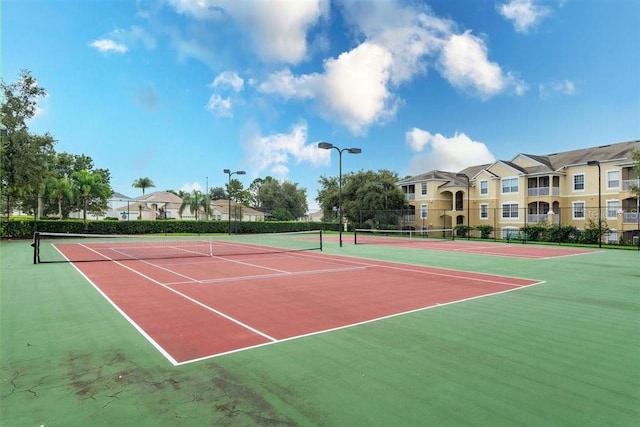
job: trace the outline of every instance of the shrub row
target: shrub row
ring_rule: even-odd
[[[85,222],[81,220],[12,220],[0,222],[0,235],[4,238],[17,238],[22,239],[31,238],[36,231],[45,232],[69,233],[112,234],[171,234],[175,233],[200,234],[228,233],[230,224],[226,221],[182,221],[178,220],[166,221],[147,221],[143,220],[127,221],[112,221],[98,220]],[[292,221],[284,222],[231,222],[231,233],[263,233],[286,232],[316,230],[338,230],[338,224],[332,223]]]

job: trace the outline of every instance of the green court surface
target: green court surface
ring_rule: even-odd
[[[536,260],[392,247],[324,244],[327,253],[536,279],[545,283],[511,292],[438,307],[323,334],[314,335],[179,366],[173,366],[68,263],[33,265],[30,241],[3,241],[0,245],[0,426],[148,426],[203,425],[240,426],[390,426],[413,425],[640,426],[640,251],[606,250],[575,256]]]

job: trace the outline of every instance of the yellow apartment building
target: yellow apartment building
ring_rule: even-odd
[[[640,151],[640,140],[543,155],[519,153],[510,160],[499,160],[494,163],[472,166],[456,172],[434,170],[399,181],[397,185],[403,192],[412,208],[409,215],[405,215],[403,226],[417,230],[448,229],[464,223],[473,228],[487,224],[494,228],[494,237],[505,238],[519,232],[520,228],[536,223],[571,225],[583,230],[592,219],[597,225],[599,219],[605,221],[610,231],[603,239],[608,242],[628,241],[636,243],[640,232],[640,200],[630,192],[632,186],[640,186],[640,180],[634,169],[632,154],[634,150]]]

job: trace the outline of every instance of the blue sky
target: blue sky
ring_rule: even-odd
[[[306,188],[311,209],[317,206],[318,177],[338,175],[337,151],[317,149],[318,141],[328,141],[342,148],[361,147],[362,155],[343,154],[343,171],[390,169],[402,177],[436,169],[456,171],[470,165],[510,159],[519,152],[545,154],[640,138],[640,2],[636,0],[440,0],[436,1],[346,0],[94,0],[3,0],[2,5],[2,79],[12,83],[21,69],[29,69],[47,91],[30,126],[34,133],[50,132],[58,142],[55,150],[92,156],[96,167],[110,169],[114,191],[136,197],[141,191],[130,186],[136,178],[150,177],[158,190],[186,190],[225,185],[224,168],[248,171],[241,179],[247,187],[254,178],[269,176],[288,180]]]

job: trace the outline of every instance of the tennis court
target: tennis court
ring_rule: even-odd
[[[415,311],[514,290],[540,282],[533,280],[340,257],[238,241],[177,240],[159,241],[101,239],[97,242],[58,243],[52,246],[66,259],[98,262],[77,262],[75,266],[109,302],[131,322],[134,327],[174,365],[186,363],[236,351],[357,325]],[[311,249],[322,247],[313,243],[313,233],[293,233],[286,236],[293,240],[305,239]],[[260,236],[264,244],[270,236]],[[177,252],[180,257],[176,259],[170,252]],[[281,236],[271,236],[277,241]]]
[[[640,251],[594,250],[580,255],[533,259],[425,249],[414,245],[338,245],[335,236],[323,236],[321,252],[315,234],[293,239],[271,236],[269,245],[257,239],[193,238],[183,245],[164,237],[110,243],[111,239],[65,240],[41,247],[41,264],[34,266],[34,250],[27,241],[1,241],[0,274],[0,411],[3,425],[285,425],[607,425],[632,426],[640,421],[640,300],[638,282]]]

